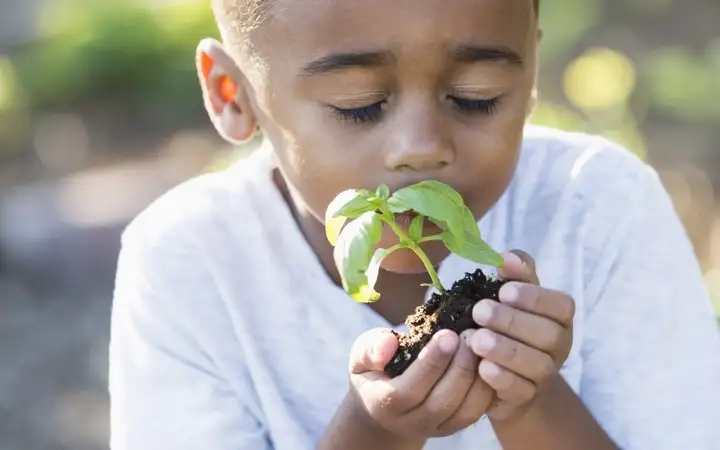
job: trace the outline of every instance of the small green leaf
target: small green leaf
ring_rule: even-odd
[[[353,219],[358,217],[365,212],[375,209],[375,206],[368,201],[371,195],[368,191],[362,190],[349,189],[338,194],[329,205],[326,210],[325,219],[325,225],[326,237],[331,245],[335,245],[338,237],[347,219]]]
[[[370,201],[372,195],[370,192],[362,190],[358,192],[357,196],[337,210],[334,216],[343,216],[349,219],[354,219],[366,212],[376,209],[376,205]]]
[[[384,259],[393,252],[402,247],[398,245],[390,248],[391,249],[380,249],[376,250],[369,264],[368,268],[366,272],[368,286],[374,290],[374,287],[377,281],[381,264]]]
[[[388,187],[386,184],[382,184],[377,188],[376,192],[376,196],[380,198],[387,199],[389,198],[390,192]]]
[[[409,236],[411,240],[416,241],[423,237],[422,236],[424,224],[424,216],[420,215],[413,219],[409,228]]]
[[[326,218],[325,225],[326,237],[329,242],[332,246],[335,246],[339,235],[347,219],[346,217],[342,216]]]
[[[427,217],[435,223],[440,222],[446,224],[446,228],[454,235],[456,240],[461,244],[463,239],[463,213],[459,206],[445,188],[438,188],[438,185],[426,182],[422,182],[396,191],[388,201],[390,210],[394,213],[402,213],[411,210]]]
[[[419,185],[426,186],[437,191],[441,193],[447,197],[456,204],[460,206],[466,206],[462,197],[455,189],[448,185],[444,183],[434,180],[427,180],[422,182],[418,183]]]
[[[481,233],[476,220],[474,216],[467,206],[463,206],[463,228],[465,235],[471,236],[472,238],[479,239],[481,238]]]
[[[448,232],[442,232],[443,241],[449,250],[454,253],[463,258],[470,260],[479,264],[488,265],[496,267],[503,267],[503,256],[493,249],[489,244],[479,237],[468,234],[465,235],[462,244],[458,244],[454,236]]]
[[[335,263],[340,273],[343,287],[355,300],[363,302],[376,301],[380,297],[368,283],[367,273],[373,254],[373,248],[379,241],[382,235],[382,223],[379,215],[371,211],[365,213],[345,226],[339,235],[333,254]]]

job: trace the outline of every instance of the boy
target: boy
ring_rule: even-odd
[[[720,341],[692,248],[655,173],[622,149],[598,138],[526,126],[533,103],[539,37],[537,7],[531,0],[228,0],[215,4],[224,43],[202,42],[198,55],[198,69],[209,114],[221,134],[232,142],[248,140],[259,127],[265,136],[264,148],[224,173],[202,176],[171,191],[137,218],[124,235],[117,276],[111,346],[112,448],[116,450],[199,449],[553,449],[712,449],[720,442],[716,410],[720,402]],[[398,345],[388,328],[400,330],[403,319],[428,297],[421,265],[412,254],[396,253],[385,261],[377,288],[384,298],[371,306],[354,303],[341,288],[321,220],[326,206],[339,191],[388,184],[392,190],[426,179],[446,181],[462,194],[491,245],[507,251],[501,275],[515,281],[502,290],[499,303],[481,301],[472,312],[481,330],[462,334],[438,333],[420,359],[398,378],[390,381],[381,372]],[[430,244],[427,249],[445,285],[476,268],[471,263]]]

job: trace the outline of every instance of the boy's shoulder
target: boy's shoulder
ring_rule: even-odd
[[[517,193],[535,197],[539,196],[554,197],[571,194],[592,203],[594,199],[620,197],[627,197],[629,190],[648,183],[656,183],[657,173],[637,155],[625,147],[604,137],[587,133],[562,130],[543,126],[530,125],[525,128],[524,138],[513,187]]]
[[[122,244],[133,243],[146,247],[183,246],[204,247],[231,234],[239,234],[246,233],[258,219],[256,212],[258,203],[263,201],[258,196],[260,192],[258,185],[265,160],[252,154],[226,169],[199,174],[173,187],[158,197],[137,215],[127,226],[122,235]]]
[[[549,127],[534,125],[527,125],[525,130],[521,155],[521,169],[530,170],[537,167],[539,162],[544,162],[563,165],[572,164],[574,178],[582,174],[584,170],[599,170],[605,168],[610,168],[626,173],[647,170],[649,167],[641,158],[626,147],[603,136],[577,131],[570,131]]]

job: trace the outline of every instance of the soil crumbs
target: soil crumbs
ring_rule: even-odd
[[[490,299],[498,301],[498,294],[500,287],[507,281],[494,277],[488,277],[479,268],[473,273],[467,273],[464,278],[456,281],[451,288],[443,294],[434,293],[426,303],[418,307],[415,312],[406,319],[405,323],[408,329],[408,333],[395,333],[399,342],[399,348],[390,363],[386,366],[385,371],[392,378],[401,375],[411,364],[436,332],[442,329],[449,329],[459,334],[468,329],[476,329],[480,327],[472,320],[472,310],[475,304],[484,299]]]

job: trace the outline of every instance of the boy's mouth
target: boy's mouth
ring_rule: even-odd
[[[418,215],[417,213],[410,211],[398,214],[395,214],[395,220],[397,224],[401,227],[405,229],[409,228],[412,222]]]

